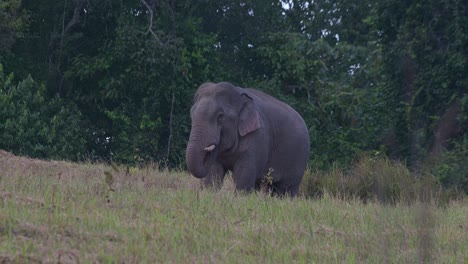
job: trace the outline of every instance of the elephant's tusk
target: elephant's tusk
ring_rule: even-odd
[[[204,150],[210,152],[214,150],[215,149],[215,145],[213,144],[205,148],[204,149]]]

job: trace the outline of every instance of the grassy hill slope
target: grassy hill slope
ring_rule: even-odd
[[[468,205],[466,200],[452,201],[443,207],[418,203],[411,205],[398,204],[393,206],[370,202],[365,204],[358,200],[340,200],[326,194],[320,199],[283,199],[270,197],[262,193],[234,194],[232,182],[227,182],[221,191],[200,190],[196,179],[186,173],[160,170],[155,165],[136,170],[98,164],[78,164],[54,161],[44,161],[18,157],[0,151],[0,262],[58,262],[67,263],[112,262],[237,263],[292,263],[328,263],[332,262],[361,263],[402,263],[415,262],[466,263],[468,259]]]

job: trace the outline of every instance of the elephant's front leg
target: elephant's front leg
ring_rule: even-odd
[[[224,168],[221,164],[216,163],[211,166],[211,167],[207,175],[203,178],[201,180],[202,187],[207,188],[209,188],[220,189],[222,186],[226,170]]]
[[[247,156],[245,156],[235,164],[233,171],[233,177],[236,187],[236,191],[244,191],[248,192],[253,190],[256,186],[256,182],[257,176],[259,172],[254,159]]]

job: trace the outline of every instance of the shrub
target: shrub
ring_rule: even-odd
[[[302,194],[309,197],[321,197],[325,192],[335,197],[343,199],[360,199],[364,201],[376,200],[385,204],[394,204],[398,202],[410,203],[414,201],[426,201],[440,198],[441,189],[432,176],[427,175],[420,177],[413,176],[405,165],[396,161],[392,161],[384,157],[376,157],[362,156],[349,171],[345,171],[339,168],[335,167],[328,171],[323,171],[308,169],[305,174],[303,183],[301,187]]]
[[[85,137],[82,128],[81,114],[73,103],[67,103],[63,100],[59,98],[48,99],[45,94],[45,87],[37,83],[29,76],[25,79],[15,84],[13,74],[4,75],[2,66],[0,63],[0,148],[18,154],[41,158],[65,159],[76,160],[82,157],[85,153]]]
[[[455,194],[460,193],[468,194],[468,136],[465,134],[462,139],[458,142],[452,142],[454,148],[450,151],[446,151],[441,155],[440,159],[435,162],[432,168],[432,172],[435,176],[439,183],[443,186],[448,189]]]

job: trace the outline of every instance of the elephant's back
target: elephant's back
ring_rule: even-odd
[[[248,91],[252,97],[256,100],[260,107],[268,111],[266,115],[271,115],[270,118],[272,124],[276,123],[280,123],[282,126],[287,125],[298,132],[302,130],[307,133],[307,138],[309,138],[307,126],[305,122],[301,116],[294,108],[287,104],[274,97],[263,92],[258,90],[247,88]]]

